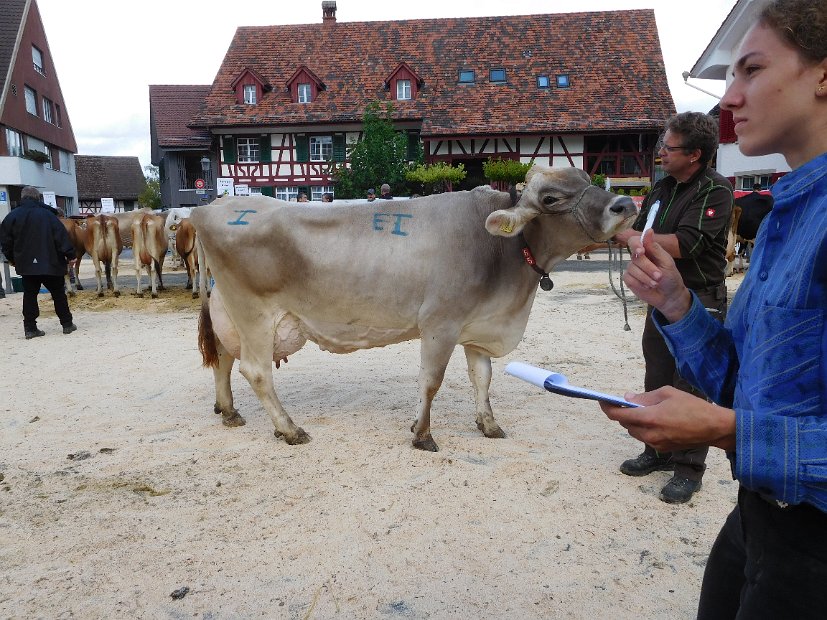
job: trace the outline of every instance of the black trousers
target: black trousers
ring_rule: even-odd
[[[37,298],[41,285],[47,288],[53,299],[55,311],[62,326],[69,326],[73,321],[73,317],[69,308],[67,297],[64,288],[64,276],[38,275],[22,275],[23,291],[23,304],[22,309],[24,320],[24,331],[33,331],[37,329],[37,319],[40,315]]]
[[[731,620],[824,619],[827,615],[827,514],[808,504],[780,508],[775,502],[766,500],[756,493],[740,487],[737,505],[727,519],[714,544],[705,569],[698,611],[698,620]]]
[[[642,340],[642,348],[646,366],[644,386],[647,392],[668,385],[697,396],[704,397],[701,393],[681,377],[676,368],[676,363],[663,338],[651,318],[652,308],[648,307]],[[670,453],[675,464],[675,475],[692,480],[701,481],[706,467],[705,462],[708,451],[708,446]],[[725,318],[727,308],[726,283],[717,286],[695,291],[704,306],[712,311],[713,315],[721,321]],[[644,452],[653,456],[656,451],[650,446],[646,445]]]

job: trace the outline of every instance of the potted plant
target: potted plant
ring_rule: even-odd
[[[48,154],[42,151],[34,149],[27,149],[24,154],[23,157],[31,160],[37,163],[44,164],[50,162],[50,158]]]

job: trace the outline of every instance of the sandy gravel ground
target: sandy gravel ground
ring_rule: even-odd
[[[656,497],[670,475],[662,471],[637,480],[618,473],[617,466],[641,447],[590,402],[554,396],[502,373],[507,361],[518,360],[564,372],[572,383],[613,393],[642,388],[643,364],[639,343],[644,313],[639,302],[630,306],[630,333],[623,330],[622,306],[609,289],[604,255],[596,254],[588,266],[570,259],[553,274],[554,292],[539,292],[525,337],[516,351],[496,362],[491,401],[506,439],[485,439],[475,427],[473,398],[461,349],[455,353],[433,410],[432,431],[442,451],[428,454],[410,448],[419,351],[418,342],[336,356],[309,345],[275,373],[280,396],[296,422],[312,436],[311,444],[291,447],[273,437],[273,427],[246,381],[234,370],[235,401],[248,425],[228,430],[213,412],[212,372],[202,368],[196,345],[197,305],[179,285],[156,300],[97,298],[87,291],[71,302],[79,332],[62,336],[47,295],[41,295],[45,337],[27,341],[22,338],[21,294],[0,302],[0,618],[692,618],[708,550],[737,494],[723,453],[712,450],[702,491],[687,505],[669,506]]]

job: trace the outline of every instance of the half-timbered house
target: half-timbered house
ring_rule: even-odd
[[[95,214],[101,211],[103,199],[111,199],[111,205],[115,212],[130,211],[138,207],[138,198],[146,186],[146,181],[138,157],[128,156],[91,156],[79,155],[75,157],[76,163],[80,214]]]
[[[250,191],[292,200],[302,190],[316,199],[333,188],[333,167],[347,162],[350,148],[359,140],[365,108],[372,102],[392,103],[394,127],[408,135],[411,145],[421,140],[426,162],[463,163],[468,173],[464,187],[484,183],[482,164],[491,156],[556,166],[574,166],[609,176],[613,187],[637,188],[651,183],[655,173],[654,148],[663,121],[676,110],[667,82],[653,10],[638,10],[517,16],[363,22],[337,22],[335,2],[324,1],[322,23],[238,28],[200,110],[188,118],[189,129],[210,132],[215,176],[249,187]]]

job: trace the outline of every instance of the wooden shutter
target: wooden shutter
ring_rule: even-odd
[[[259,137],[259,161],[264,163],[268,163],[272,161],[271,144],[271,138],[269,134]]]
[[[262,186],[261,191],[262,195],[270,197],[274,197],[275,196],[274,187],[270,186]]]
[[[333,134],[333,160],[337,162],[344,162],[346,159],[345,134]]]
[[[296,159],[299,162],[309,162],[309,137],[306,135],[296,135],[295,139]]]
[[[237,162],[237,155],[235,138],[231,136],[224,136],[222,139],[224,163],[233,164]]]
[[[734,143],[737,141],[737,137],[735,133],[734,127],[733,112],[726,110],[720,110],[719,125],[719,139],[720,143]]]

